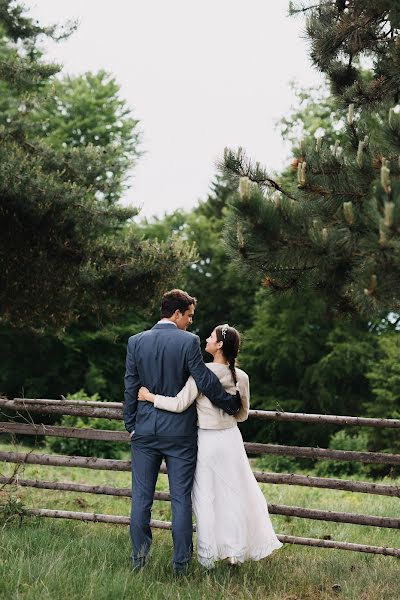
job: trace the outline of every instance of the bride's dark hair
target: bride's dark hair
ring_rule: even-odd
[[[220,325],[215,328],[217,340],[219,342],[223,342],[222,351],[227,361],[228,361],[234,383],[237,384],[237,379],[235,369],[235,365],[240,345],[240,333],[234,328],[226,324],[224,325]]]

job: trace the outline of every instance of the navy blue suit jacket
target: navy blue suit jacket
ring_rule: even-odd
[[[199,390],[216,405],[230,414],[235,414],[240,407],[240,400],[226,393],[216,375],[205,366],[200,349],[200,341],[198,336],[178,328],[171,322],[157,323],[151,330],[142,332],[129,338],[128,342],[126,362],[124,408],[124,422],[128,433],[134,431],[140,435],[186,436],[195,434],[197,430],[197,416],[195,402],[184,413],[174,413],[156,409],[152,403],[138,401],[137,397],[140,386],[146,386],[152,393],[174,397],[184,386],[189,376],[192,375]]]

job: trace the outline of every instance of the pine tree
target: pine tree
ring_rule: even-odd
[[[229,198],[236,189],[224,178],[218,175],[210,182],[210,190],[205,199],[200,201],[197,206],[187,213],[181,210],[165,215],[163,219],[154,219],[149,223],[144,221],[141,225],[147,236],[165,240],[174,236],[196,247],[197,257],[182,273],[182,279],[177,284],[197,296],[198,302],[195,319],[191,330],[204,341],[210,334],[216,325],[227,322],[236,327],[241,331],[245,331],[252,323],[255,290],[259,287],[251,277],[238,276],[237,270],[227,254],[223,238],[225,226],[225,217],[228,210]],[[209,360],[209,354],[204,357]]]
[[[400,3],[387,0],[321,0],[298,7],[291,6],[292,13],[305,13],[307,33],[311,42],[311,57],[315,66],[327,76],[337,108],[348,115],[346,129],[333,144],[322,138],[301,140],[293,150],[292,181],[277,180],[258,164],[248,160],[242,149],[225,151],[223,167],[240,186],[232,205],[233,211],[228,223],[227,242],[232,252],[246,268],[250,267],[265,287],[278,292],[307,288],[326,297],[330,305],[343,313],[359,313],[369,316],[386,311],[400,311],[400,116],[398,104],[400,96]],[[367,69],[361,58],[368,55],[372,66]]]
[[[379,336],[379,351],[376,360],[370,363],[370,369],[366,376],[369,378],[374,398],[365,404],[364,408],[367,415],[373,417],[384,417],[396,419],[400,418],[399,386],[400,382],[400,367],[399,362],[400,340],[398,331],[388,332],[384,335]],[[399,452],[400,448],[400,438],[394,429],[384,429],[380,430],[373,428],[375,430],[368,432],[369,449],[374,451]],[[394,474],[399,474],[400,468],[379,467],[376,464],[373,469],[369,469],[374,473],[390,472]]]
[[[0,322],[19,327],[30,327],[38,329],[60,328],[80,317],[91,316],[99,319],[119,318],[134,307],[148,307],[167,286],[172,286],[177,273],[192,257],[186,245],[144,240],[130,224],[130,219],[137,213],[136,209],[121,207],[117,204],[127,172],[135,153],[136,121],[132,120],[121,105],[106,106],[123,120],[125,130],[117,132],[115,127],[109,131],[109,137],[73,140],[67,124],[77,123],[76,115],[65,113],[67,102],[76,106],[91,95],[92,107],[98,100],[92,89],[105,91],[110,81],[91,82],[91,90],[87,90],[90,80],[84,78],[64,87],[54,79],[61,67],[45,62],[38,41],[44,36],[59,39],[68,35],[74,27],[67,27],[59,34],[55,28],[42,28],[25,14],[21,6],[10,0],[2,0],[0,6]],[[65,121],[65,130],[62,137],[53,135],[59,124],[60,111],[51,108],[51,96],[56,89]],[[129,148],[126,132],[132,133],[133,147]],[[103,103],[101,116],[107,115]]]

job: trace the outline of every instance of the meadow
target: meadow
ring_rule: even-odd
[[[206,571],[194,561],[187,577],[176,580],[171,569],[172,543],[170,531],[155,530],[152,555],[145,569],[138,573],[132,573],[129,560],[130,548],[128,528],[124,526],[25,516],[11,516],[2,520],[0,534],[0,599],[26,599],[33,600],[90,599],[103,600],[136,598],[141,599],[213,599],[298,600],[342,598],[348,600],[398,600],[400,596],[400,562],[396,558],[343,551],[287,545],[265,560],[236,567],[221,563],[214,570]],[[395,498],[328,490],[279,485],[261,485],[268,502],[385,516],[399,516],[399,500]],[[7,486],[2,488],[0,501],[3,505],[18,498],[26,507],[129,515],[130,500],[125,498]],[[297,536],[327,538],[382,546],[399,547],[399,535],[397,530],[332,523],[272,515],[275,530],[279,533]],[[77,468],[25,465],[18,470],[19,477],[130,487],[130,474]],[[169,502],[155,501],[152,518],[167,520],[171,518]],[[1,444],[1,450],[30,451],[29,447]],[[2,463],[1,475],[11,475],[16,465]],[[166,475],[159,475],[158,490],[167,490]],[[46,447],[42,447],[34,452],[47,452]],[[392,479],[383,483],[396,483]]]

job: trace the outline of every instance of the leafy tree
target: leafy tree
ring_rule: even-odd
[[[183,271],[181,279],[176,282],[198,298],[198,305],[192,330],[204,341],[216,325],[227,322],[244,331],[250,326],[253,318],[254,295],[259,284],[247,276],[245,272],[239,272],[227,254],[223,238],[229,199],[234,190],[231,183],[225,178],[218,176],[212,182],[210,192],[205,201],[201,201],[191,212],[177,211],[160,219],[142,223],[146,237],[153,237],[164,240],[176,237],[196,248],[197,258]]]
[[[120,207],[116,204],[135,145],[136,122],[130,118],[117,98],[115,84],[100,75],[100,79],[86,77],[66,85],[55,84],[62,107],[56,110],[50,101],[43,102],[59,67],[43,61],[37,41],[38,36],[57,37],[54,29],[42,28],[25,16],[21,7],[8,0],[4,0],[0,7],[0,83],[6,99],[1,101],[0,131],[0,313],[2,322],[21,327],[58,329],[83,315],[94,315],[98,320],[123,317],[128,307],[147,307],[149,298],[157,298],[161,290],[170,285],[178,272],[192,257],[186,245],[143,240],[129,224],[137,209]],[[70,140],[84,124],[80,116],[87,110],[89,89],[104,92],[103,99],[95,92],[92,99],[99,113],[104,109],[103,125],[111,115],[111,134],[100,137],[90,121],[86,134],[81,129],[81,138]],[[66,128],[59,117],[67,109],[66,122],[70,117],[71,131]],[[37,115],[48,116],[41,126]],[[78,112],[72,111],[71,106],[77,107],[83,102]],[[133,132],[133,143],[127,140]],[[118,133],[119,118],[123,123]],[[91,143],[91,134],[98,143]]]
[[[331,329],[326,338],[324,354],[319,357],[318,362],[310,368],[302,383],[301,390],[303,396],[313,397],[317,403],[319,412],[326,413],[359,415],[363,413],[363,406],[369,402],[373,401],[367,374],[371,362],[375,358],[377,343],[377,336],[370,329],[365,321],[349,319],[339,320],[334,318],[330,324]]]
[[[291,147],[298,145],[299,141],[306,137],[312,137],[316,140],[321,137],[330,145],[334,145],[337,139],[343,141],[346,121],[343,115],[342,111],[338,110],[336,103],[327,86],[323,86],[316,88],[310,87],[306,88],[292,82],[291,86],[295,96],[295,103],[288,113],[283,116],[279,123],[279,128],[283,138],[291,144]]]
[[[23,393],[28,397],[44,396],[58,397],[83,388],[88,394],[99,393],[101,397],[120,402],[123,391],[123,374],[127,338],[138,331],[150,327],[159,316],[158,306],[153,313],[145,315],[136,309],[127,310],[124,321],[115,324],[105,321],[100,326],[95,319],[86,318],[72,324],[60,335],[20,333],[14,329],[3,327],[0,331],[0,391],[8,396],[18,396]],[[132,225],[137,236],[164,242],[175,238],[178,244],[196,244],[198,259],[177,275],[174,285],[183,287],[198,297],[199,304],[194,325],[191,330],[198,333],[203,341],[217,323],[228,321],[245,331],[252,320],[252,307],[254,303],[254,283],[247,284],[245,280],[237,275],[225,251],[222,239],[223,220],[229,195],[232,191],[226,182],[219,178],[213,182],[209,197],[191,212],[177,211],[160,219],[147,220]],[[34,364],[25,357],[34,355],[37,359]]]
[[[51,147],[60,150],[64,148],[79,148],[83,146],[101,147],[103,170],[98,173],[93,185],[93,191],[98,194],[99,199],[112,203],[118,201],[126,187],[127,172],[141,155],[140,146],[140,132],[137,131],[138,121],[131,116],[131,111],[120,97],[120,88],[114,78],[103,70],[96,73],[87,72],[83,75],[73,77],[69,76],[54,80],[33,117],[39,129],[38,134],[42,136]]]
[[[350,103],[343,142],[308,138],[294,148],[293,175],[290,183],[273,179],[263,167],[250,161],[242,150],[225,152],[224,168],[241,187],[232,204],[233,212],[227,223],[227,241],[233,255],[258,277],[263,277],[264,286],[275,291],[311,289],[327,299],[330,306],[343,313],[359,313],[369,316],[392,310],[398,310],[400,303],[400,219],[400,168],[398,159],[400,151],[400,116],[395,108],[399,100],[400,82],[399,6],[387,0],[343,2],[321,0],[302,9],[307,15],[307,32],[312,45],[311,55],[314,63],[328,77],[340,111]],[[372,59],[372,67],[367,72],[358,59],[365,53]]]
[[[328,414],[360,414],[362,406],[371,395],[365,374],[375,347],[375,336],[368,329],[366,323],[335,319],[322,299],[310,294],[304,294],[300,303],[296,297],[271,295],[262,290],[256,296],[253,325],[247,333],[245,346],[241,358],[241,365],[251,376],[252,408]],[[244,426],[245,436],[280,443],[328,446],[331,435],[338,429],[317,426],[252,420]]]
[[[199,300],[195,323],[195,330],[203,340],[208,337],[215,326],[227,322],[245,333],[252,323],[255,292],[259,284],[248,277],[246,273],[237,270],[236,265],[232,263],[227,253],[224,238],[225,217],[228,211],[227,204],[232,193],[232,186],[226,181],[217,178],[213,183],[211,192],[205,202],[201,202],[192,212],[188,221],[190,229],[190,240],[196,241],[196,247],[199,257],[190,270],[186,269],[186,279],[188,287],[194,290]]]
[[[107,323],[100,328],[96,322],[85,321],[71,325],[60,335],[47,333],[26,331],[5,326],[0,328],[0,394],[9,397],[36,397],[58,398],[83,389],[90,395],[97,393],[103,399],[114,401],[123,401],[123,379],[126,351],[126,345],[128,337],[148,327],[150,323],[142,316],[127,312],[125,323],[117,324]]]

